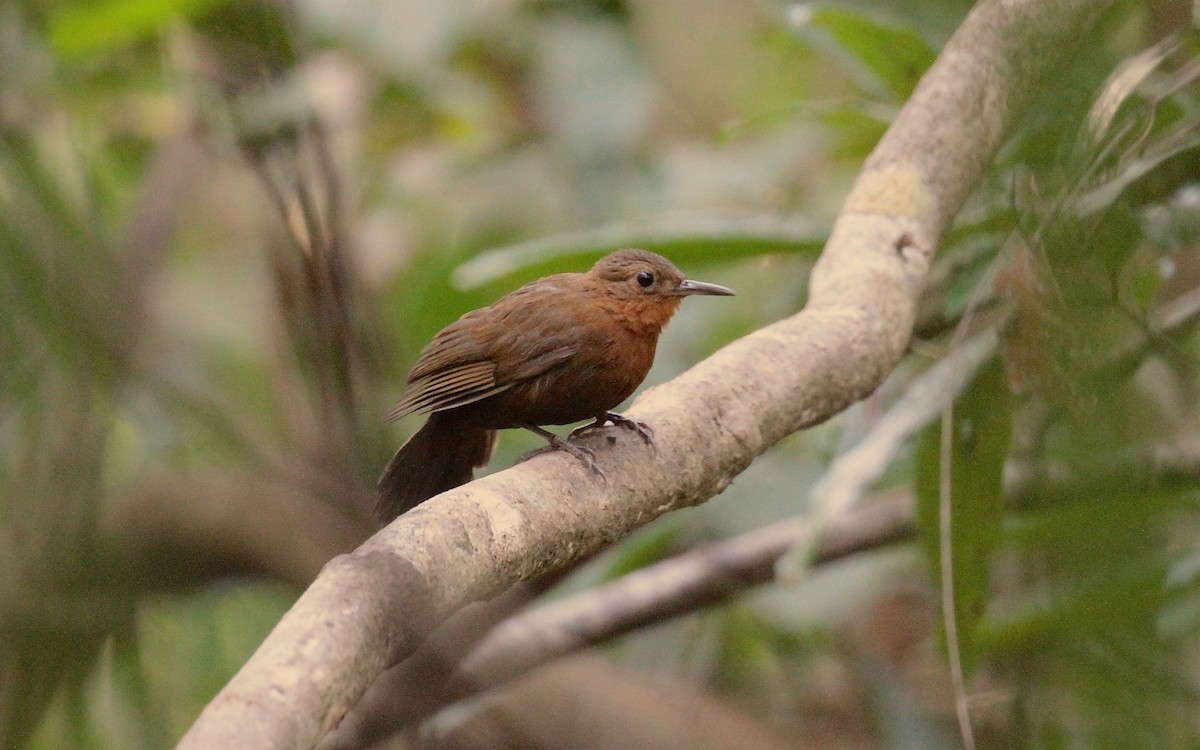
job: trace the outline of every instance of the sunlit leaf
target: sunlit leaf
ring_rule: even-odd
[[[65,58],[78,57],[116,49],[154,33],[164,24],[175,19],[193,17],[230,1],[228,0],[103,0],[99,2],[77,2],[59,6],[51,17],[49,25],[49,39],[55,52]]]

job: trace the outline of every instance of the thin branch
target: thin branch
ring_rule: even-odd
[[[779,556],[809,534],[809,523],[796,518],[675,557],[626,576],[611,583],[500,621],[497,615],[506,615],[531,599],[529,584],[519,584],[499,599],[469,607],[453,616],[418,652],[384,674],[320,746],[322,750],[340,750],[368,746],[450,704],[514,679],[549,661],[639,629],[737,596],[749,588],[776,580]],[[898,497],[871,504],[833,520],[818,534],[819,542],[806,563],[817,566],[909,538],[915,533],[911,498]],[[471,643],[456,633],[469,633]]]
[[[598,657],[582,655],[550,665],[518,681],[500,695],[456,712],[440,715],[423,732],[428,742],[416,745],[421,748],[523,747],[538,748],[654,748],[658,750],[722,750],[736,746],[761,750],[795,750],[812,747],[829,748],[831,735],[843,736],[828,729],[812,739],[781,735],[762,721],[738,711],[734,705],[680,681],[635,676]],[[866,717],[853,716],[841,730],[857,740],[865,731]]]
[[[181,748],[293,748],[314,746],[387,667],[413,652],[435,625],[468,603],[493,597],[516,582],[566,566],[668,511],[700,503],[724,489],[754,458],[794,431],[820,423],[875,390],[907,349],[919,296],[937,243],[1050,67],[1083,38],[1107,3],[1094,0],[983,0],[968,16],[870,156],[811,275],[808,307],[800,313],[735,341],[671,382],[643,393],[628,413],[652,425],[658,442],[655,452],[616,430],[600,431],[587,439],[607,473],[604,482],[566,455],[545,455],[440,495],[397,519],[354,552],[331,561],[242,669],[205,710],[181,743]]]
[[[653,624],[722,602],[753,587],[776,579],[776,561],[809,532],[809,522],[797,517],[674,557],[634,572],[612,582],[511,618],[494,629],[464,660],[453,680],[459,697],[492,688],[553,659]],[[900,497],[864,506],[831,520],[818,534],[819,540],[811,562],[815,566],[913,537],[915,530],[911,497]]]

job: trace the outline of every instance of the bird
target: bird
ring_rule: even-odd
[[[501,429],[524,428],[548,440],[545,450],[564,450],[601,474],[591,450],[570,441],[580,433],[611,423],[635,432],[645,443],[654,444],[649,426],[612,411],[636,390],[652,366],[659,335],[687,295],[734,296],[729,287],[687,279],[667,258],[641,249],[620,249],[601,258],[588,272],[556,274],[528,283],[487,306],[467,313],[437,333],[421,352],[407,379],[401,397],[386,417],[390,422],[412,414],[429,414],[425,423],[394,455],[379,477],[376,515],[384,524],[429,498],[472,480],[475,468],[486,465]],[[563,439],[543,426],[570,424],[590,419],[594,420]]]

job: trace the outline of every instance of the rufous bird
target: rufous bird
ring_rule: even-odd
[[[377,514],[384,523],[431,497],[472,480],[474,468],[487,464],[499,429],[525,428],[547,439],[551,450],[566,450],[597,471],[594,452],[543,429],[543,425],[562,425],[590,419],[594,421],[569,435],[612,423],[634,431],[649,444],[653,435],[647,425],[610,411],[634,393],[652,367],[659,335],[687,295],[734,295],[728,287],[686,279],[668,259],[647,251],[626,248],[603,257],[586,273],[560,273],[526,284],[487,307],[469,312],[439,332],[422,351],[407,379],[407,388],[387,418],[392,421],[411,414],[430,413],[425,425],[404,444],[387,465],[378,482]]]

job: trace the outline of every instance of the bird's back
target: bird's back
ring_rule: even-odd
[[[520,424],[564,424],[590,418],[619,404],[641,384],[653,361],[658,330],[641,331],[624,324],[615,313],[619,302],[604,294],[603,285],[585,274],[571,273],[547,277],[523,286],[488,307],[472,311],[441,331],[425,349],[409,377],[409,386],[391,416],[453,409],[475,425],[498,429]]]

